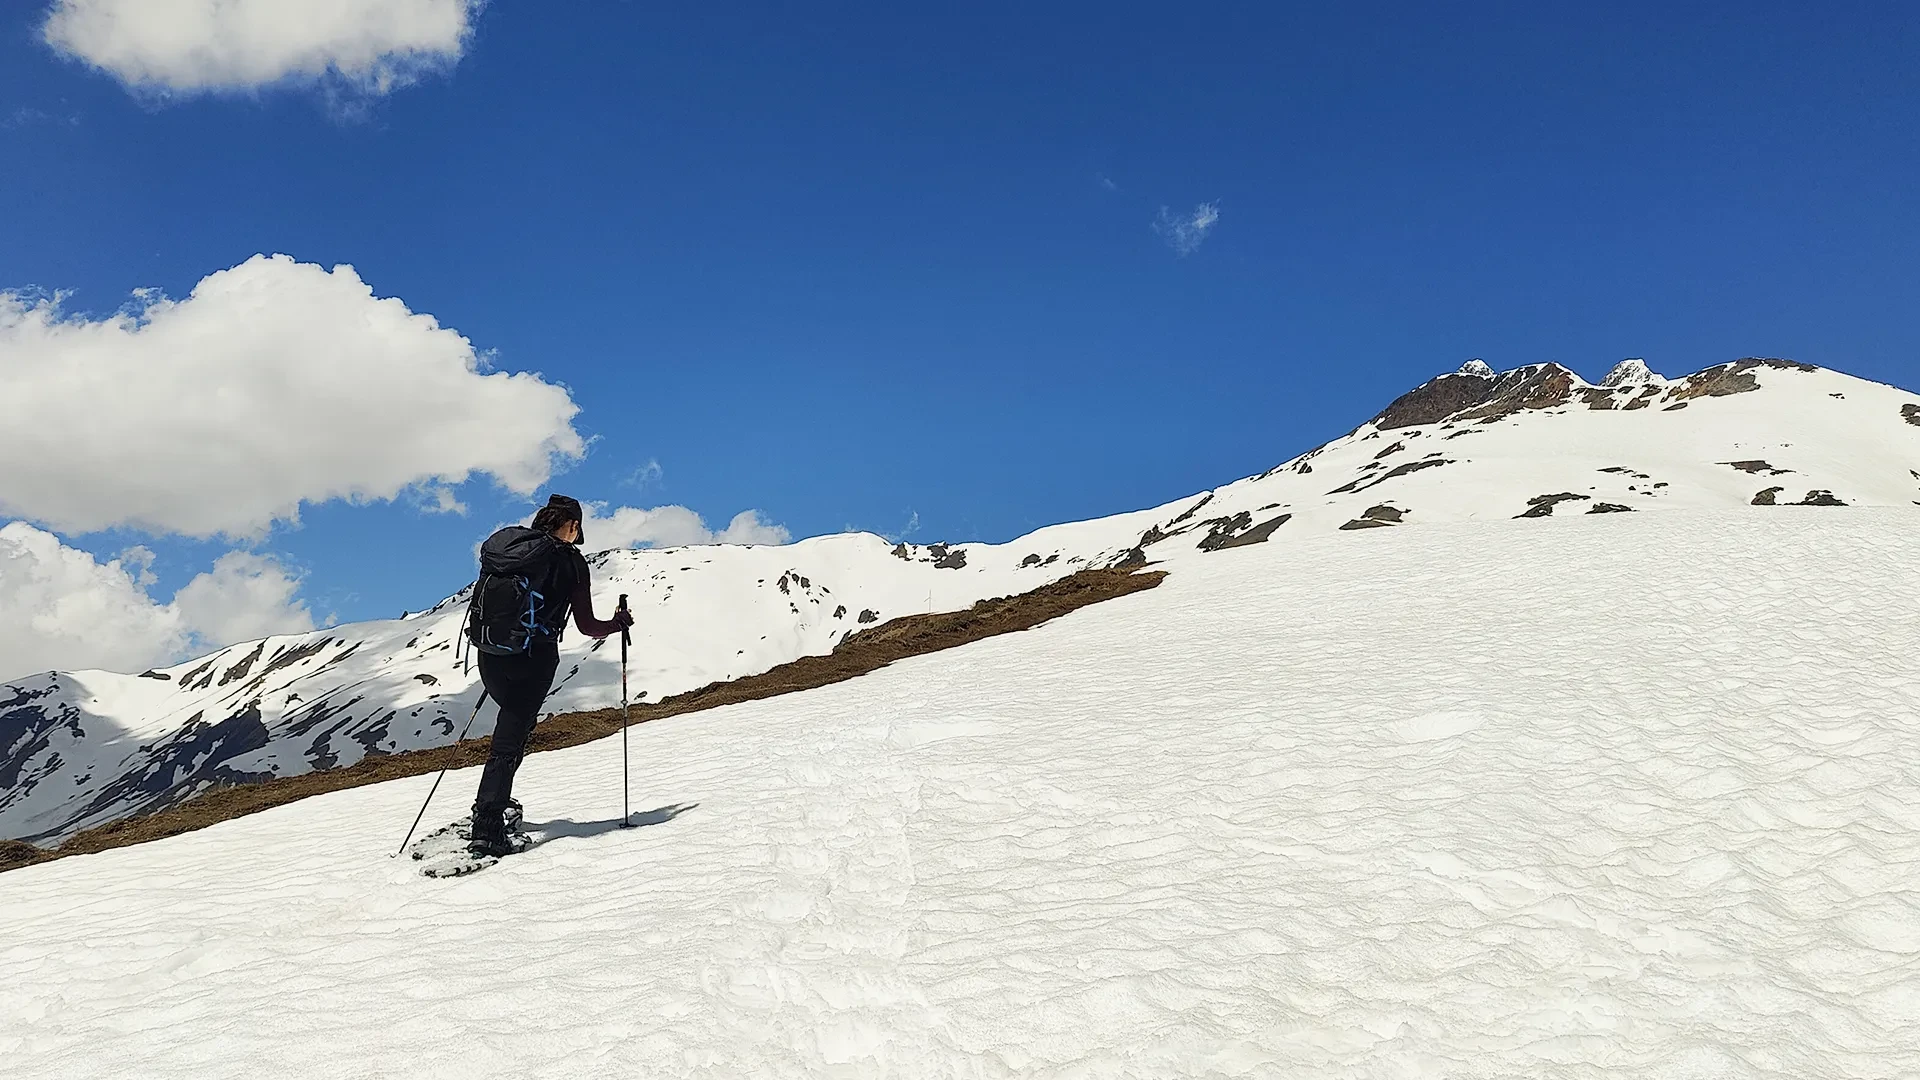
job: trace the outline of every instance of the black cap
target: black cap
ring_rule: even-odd
[[[580,542],[584,542],[583,514],[581,505],[576,499],[560,494],[551,494],[545,509],[555,511],[555,516],[562,520],[570,520],[580,527]]]

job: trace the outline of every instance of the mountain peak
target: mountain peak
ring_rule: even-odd
[[[1399,397],[1371,421],[1376,428],[1383,430],[1434,424],[1448,417],[1478,418],[1493,415],[1503,415],[1524,408],[1539,408],[1565,400],[1576,389],[1588,385],[1575,374],[1557,363],[1529,365],[1496,374],[1483,362],[1474,359],[1455,372],[1439,376]]]
[[[1668,382],[1665,378],[1651,371],[1642,358],[1628,358],[1615,365],[1601,383],[1602,387],[1664,386]]]

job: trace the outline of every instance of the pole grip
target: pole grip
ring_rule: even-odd
[[[623,665],[625,660],[630,640],[630,627],[622,626],[621,632]],[[628,612],[628,594],[619,594],[619,599],[616,612]]]

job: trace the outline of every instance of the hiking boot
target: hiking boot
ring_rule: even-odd
[[[509,839],[504,820],[500,814],[476,814],[472,822],[471,839],[467,848],[473,855],[500,857],[511,853],[515,850]]]
[[[521,803],[516,799],[509,798],[506,806],[502,812],[504,831],[509,835],[523,832],[524,813]]]

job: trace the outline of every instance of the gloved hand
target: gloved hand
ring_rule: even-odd
[[[618,609],[614,613],[611,621],[615,622],[622,630],[632,627],[635,621],[631,611],[626,609]]]

